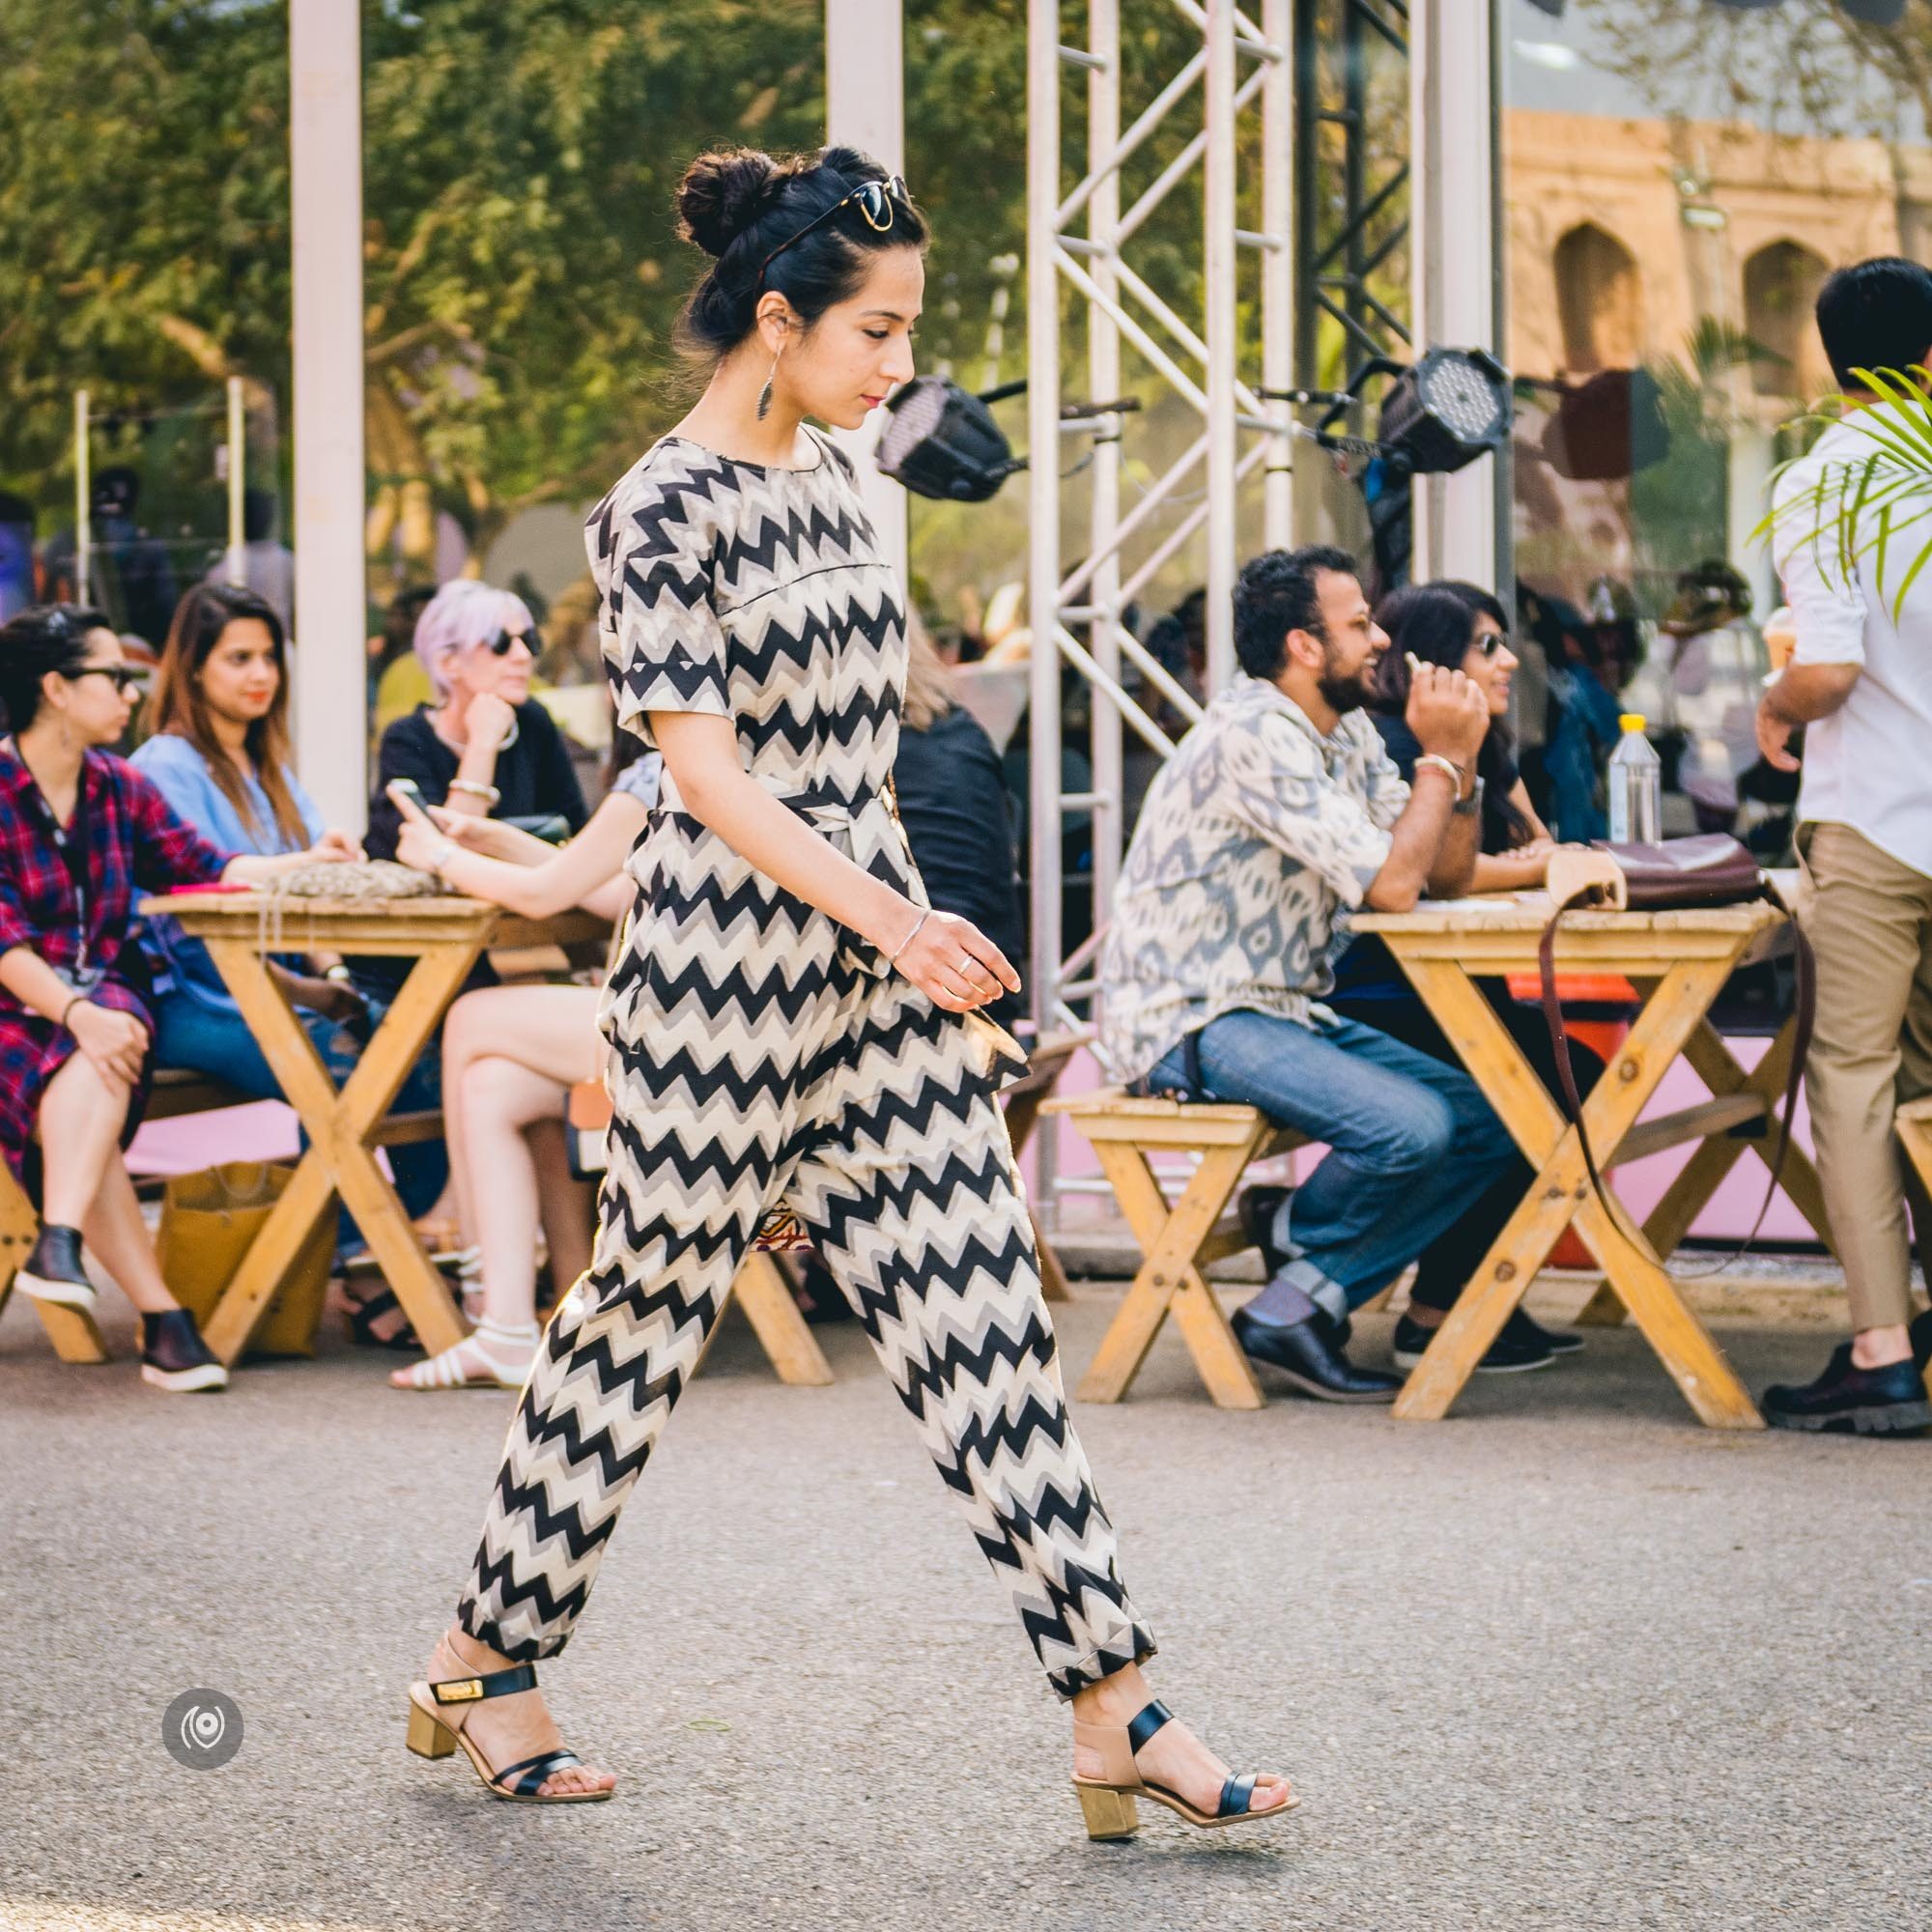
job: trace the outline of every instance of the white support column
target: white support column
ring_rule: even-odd
[[[1294,279],[1293,200],[1293,0],[1263,0],[1262,24],[1265,42],[1281,50],[1281,58],[1271,63],[1263,90],[1263,181],[1264,243],[1261,263],[1263,281],[1263,387],[1277,391],[1293,385]],[[1264,458],[1264,542],[1270,549],[1293,547],[1293,443],[1284,435]],[[1270,403],[1269,414],[1281,420],[1290,417],[1289,405]]]
[[[827,142],[860,148],[892,173],[904,173],[902,12],[901,0],[826,0]],[[903,487],[878,471],[874,451],[886,418],[884,410],[874,410],[861,429],[834,434],[857,468],[861,491],[877,535],[909,599],[907,499]]]
[[[1062,956],[1059,603],[1060,551],[1060,314],[1055,242],[1060,196],[1059,0],[1030,0],[1026,139],[1029,224],[1027,277],[1029,466],[1029,614],[1032,633],[1029,712],[1029,851],[1032,915],[1028,992],[1034,1017],[1043,1030],[1050,1028]],[[1051,1201],[1051,1172],[1042,1172],[1040,1194]],[[1041,1142],[1041,1159],[1051,1168],[1050,1136]]]
[[[1207,0],[1205,107],[1206,158],[1205,186],[1207,456],[1208,517],[1205,582],[1208,689],[1215,694],[1232,681],[1235,667],[1232,600],[1236,573],[1236,140],[1235,110],[1236,71],[1234,0]]]
[[[290,7],[292,225],[294,265],[294,408],[296,604],[292,683],[296,753],[301,779],[330,824],[360,832],[366,817],[365,501],[359,5],[356,0],[303,0]]]
[[[1493,143],[1492,96],[1493,0],[1419,0],[1411,17],[1411,273],[1416,353],[1432,346],[1496,350],[1494,327]],[[1412,574],[1417,581],[1446,576],[1494,587],[1496,550],[1494,457],[1486,455],[1454,475],[1416,479]]]
[[[1094,574],[1089,601],[1096,614],[1089,638],[1090,649],[1103,675],[1119,685],[1122,667],[1117,631],[1122,568],[1114,541],[1120,517],[1122,433],[1117,420],[1112,438],[1094,443],[1089,554],[1103,558]],[[1122,856],[1124,778],[1122,716],[1114,704],[1096,701],[1092,707],[1094,902],[1095,924],[1109,917]],[[1088,0],[1089,55],[1087,167],[1097,171],[1119,143],[1121,95],[1119,0]],[[1089,265],[1095,284],[1111,304],[1120,300],[1118,243],[1120,175],[1113,169],[1096,185],[1087,208],[1088,236],[1095,248]],[[1121,395],[1120,329],[1102,303],[1088,305],[1088,399],[1110,402]]]

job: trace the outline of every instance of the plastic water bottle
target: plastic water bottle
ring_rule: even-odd
[[[1641,714],[1621,714],[1622,736],[1607,764],[1607,788],[1609,838],[1612,842],[1656,843],[1661,837],[1661,759],[1644,735],[1646,720]]]

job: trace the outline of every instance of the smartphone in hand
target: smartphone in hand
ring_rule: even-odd
[[[413,781],[406,778],[390,780],[384,787],[385,793],[404,816],[416,818],[433,827],[435,822],[429,817],[419,789]]]

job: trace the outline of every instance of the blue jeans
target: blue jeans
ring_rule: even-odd
[[[1244,1103],[1332,1150],[1292,1196],[1274,1238],[1293,1258],[1284,1273],[1318,1305],[1336,1315],[1370,1300],[1470,1208],[1516,1156],[1516,1146],[1469,1075],[1358,1021],[1346,1018],[1307,1026],[1247,1009],[1215,1018],[1199,1033],[1200,1072],[1212,1100]],[[1150,1076],[1154,1087],[1187,1084],[1183,1049],[1178,1043]]]
[[[176,987],[154,1000],[156,1066],[196,1071],[259,1099],[283,1099],[278,1080],[241,1015],[216,1010]],[[399,1195],[412,1218],[424,1213],[438,1200],[449,1176],[448,1156],[440,1139],[387,1150]],[[338,1087],[354,1067],[359,1047],[340,1024],[316,1013],[302,1012],[303,1025]],[[400,1112],[434,1111],[440,1107],[440,1052],[433,1045],[410,1071],[393,1104]],[[345,1209],[342,1237],[346,1243],[357,1237]],[[372,1001],[371,1022],[380,1021],[381,1009]]]

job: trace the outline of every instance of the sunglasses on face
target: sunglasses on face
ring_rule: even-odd
[[[121,695],[139,688],[146,681],[146,673],[138,668],[122,665],[90,667],[66,674],[71,682],[77,682],[80,678],[99,675],[111,679]]]
[[[534,655],[528,634],[501,631],[487,640],[485,646],[493,655],[499,658],[506,657],[514,646],[521,643]]]
[[[1474,639],[1474,648],[1486,659],[1493,659],[1508,643],[1507,634],[1499,632],[1490,632]]]
[[[875,232],[884,233],[893,227],[895,217],[895,203],[910,207],[910,193],[902,177],[895,175],[881,181],[868,181],[816,216],[768,254],[758,266],[758,283],[761,288],[768,266],[776,257],[838,214],[848,206],[856,204],[868,226]]]

